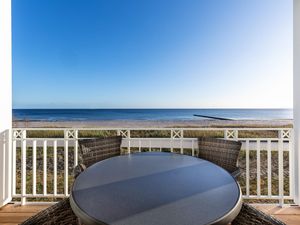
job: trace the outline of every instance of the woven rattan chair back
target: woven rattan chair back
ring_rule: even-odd
[[[210,138],[200,137],[202,138],[198,138],[199,152],[198,157],[210,161],[220,166],[229,172],[232,173],[237,169],[236,165],[237,165],[238,156],[241,148],[241,142],[228,140],[218,139],[214,138]]]
[[[35,215],[29,218],[20,225],[66,225],[64,224],[73,225],[80,225],[79,219],[76,216],[73,212],[70,205],[69,198],[67,198],[53,205],[46,209],[41,211]]]
[[[81,163],[88,167],[93,164],[95,163],[121,154],[121,145],[122,137],[120,136],[114,136],[112,137],[99,138],[91,139],[87,139],[79,140],[80,152],[80,159]]]
[[[243,203],[242,209],[241,210],[237,217],[233,220],[231,224],[234,225],[286,225],[283,222],[273,217],[268,215],[257,209],[256,209],[248,204]]]

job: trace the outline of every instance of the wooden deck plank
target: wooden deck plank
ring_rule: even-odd
[[[284,222],[288,225],[299,225],[300,223],[300,207],[293,206],[289,207],[281,207],[274,205],[254,205],[256,208],[268,214],[273,216],[278,219]]]
[[[13,225],[18,224],[24,221],[28,218],[34,215],[40,211],[50,206],[50,204],[48,205],[30,205],[22,206],[19,204],[8,204],[0,209],[0,224],[3,225]]]
[[[288,225],[299,225],[300,223],[300,215],[275,215],[273,216],[280,220],[284,222]]]
[[[21,212],[17,213],[0,213],[0,224],[5,223],[19,223],[36,214],[37,213],[24,213]]]
[[[297,206],[281,207],[273,205],[265,205],[267,206],[261,205],[254,205],[254,207],[268,214],[275,215],[300,215],[300,207]]]
[[[275,208],[273,212],[272,213],[272,214],[277,215],[300,215],[300,207],[284,207],[282,208],[279,207]]]
[[[0,225],[14,225],[18,224],[22,222],[31,216],[48,207],[52,204],[46,205],[28,205],[22,206],[18,204],[8,204],[0,209]],[[286,223],[288,225],[300,225],[300,207],[293,206],[291,207],[284,207],[282,208],[278,206],[272,205],[253,205],[257,208],[263,211],[268,214],[270,214]]]
[[[1,225],[19,225],[19,223],[1,223]]]
[[[1,208],[0,209],[0,213],[5,212],[11,212],[9,213],[17,212],[32,213],[36,213],[40,211],[49,207],[51,205],[30,205],[22,206],[19,204],[9,204]]]

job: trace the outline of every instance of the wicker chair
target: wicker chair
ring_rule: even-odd
[[[20,224],[23,225],[67,225],[65,224],[72,225],[79,225],[81,224],[79,220],[73,212],[70,205],[69,200],[69,198],[67,198],[46,209],[41,211],[35,215],[31,217],[22,223]]]
[[[233,177],[237,178],[240,174],[240,169],[236,166],[237,164],[238,157],[241,147],[241,142],[228,140],[219,139],[213,138],[208,138],[202,137],[198,139],[199,151],[198,157],[212,162],[220,166],[232,174]]]
[[[261,211],[256,209],[248,204],[243,203],[243,205],[240,212],[236,218],[230,223],[233,225],[284,225],[286,224],[281,221],[280,221],[273,217],[266,214]]]
[[[122,138],[121,136],[113,136],[111,137],[99,138],[91,139],[87,139],[79,140],[80,151],[79,158],[80,163],[74,168],[74,176],[75,178],[84,170],[88,167],[95,163],[121,154],[121,149],[120,149]]]

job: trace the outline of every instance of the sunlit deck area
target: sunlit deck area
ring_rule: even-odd
[[[50,206],[51,205],[28,205],[22,206],[19,204],[9,204],[4,207],[0,209],[0,225],[9,225],[18,224],[42,210]],[[300,224],[300,207],[293,206],[280,208],[282,207],[274,205],[256,205],[254,206],[266,213],[271,215],[279,219],[284,222],[288,225],[296,225]]]

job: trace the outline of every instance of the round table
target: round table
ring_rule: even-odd
[[[79,175],[73,185],[70,198],[71,206],[74,212],[81,220],[85,224],[138,225],[176,225],[227,224],[233,220],[239,212],[241,207],[241,193],[239,185],[229,173],[220,167],[210,162],[194,157],[179,154],[155,152],[138,153],[114,157],[97,163],[91,166]]]

